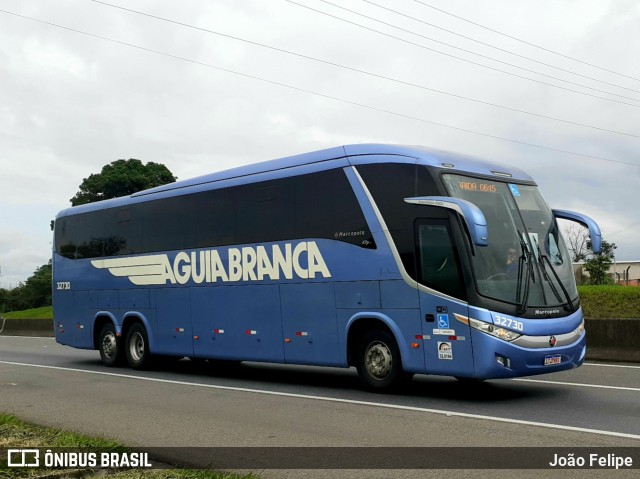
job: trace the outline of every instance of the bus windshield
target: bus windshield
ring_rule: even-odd
[[[450,195],[470,201],[481,209],[486,218],[489,234],[489,246],[476,248],[472,260],[477,290],[480,295],[496,300],[519,305],[523,313],[527,307],[543,308],[573,305],[578,295],[569,254],[550,209],[535,186],[502,182],[451,174],[443,175],[443,180]]]

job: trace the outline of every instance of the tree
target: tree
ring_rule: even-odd
[[[70,201],[73,206],[80,205],[117,197],[127,196],[139,191],[173,182],[177,179],[166,166],[152,162],[144,164],[139,160],[135,159],[125,160],[121,159],[104,166],[100,174],[91,174],[88,178],[84,178],[77,193]]]
[[[610,243],[602,239],[601,254],[595,254],[591,253],[591,257],[585,260],[584,268],[589,273],[591,284],[604,284],[607,278],[606,274],[615,257],[614,251],[618,248],[614,243]],[[588,241],[587,246],[590,251],[592,247],[591,241]]]
[[[589,243],[589,238],[588,229],[578,223],[570,222],[562,228],[562,233],[572,257],[572,262],[577,263],[586,259],[590,249],[588,245]]]
[[[47,264],[43,265],[36,270],[32,276],[28,278],[24,286],[27,293],[27,298],[31,304],[30,307],[34,308],[51,305],[51,297],[52,293],[51,289],[52,281],[52,263],[50,259]]]
[[[0,314],[1,314],[7,310],[7,302],[9,295],[9,291],[7,290],[8,289],[0,288]]]
[[[51,260],[48,263],[36,269],[33,275],[27,279],[26,283],[21,283],[16,287],[10,290],[0,289],[0,310],[15,311],[34,308],[51,305],[51,297],[52,271]]]

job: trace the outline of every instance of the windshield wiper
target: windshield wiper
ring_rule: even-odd
[[[537,253],[537,262],[540,267],[542,274],[543,279],[549,283],[551,289],[555,296],[557,301],[561,302],[562,300],[560,295],[555,285],[548,274],[546,267],[545,260],[546,256],[543,255],[538,243],[537,239],[535,237],[531,240],[535,245]],[[543,296],[544,294],[544,287],[543,289]]]
[[[569,311],[575,311],[576,307],[575,307],[568,291],[565,287],[559,276],[550,261],[548,255],[543,255],[539,247],[537,240],[534,240],[538,253],[539,263],[543,272],[544,277],[549,283],[558,301],[562,301],[562,300],[554,284],[550,279],[547,272],[545,264],[546,263],[553,274],[565,297],[567,303],[569,307]]]
[[[527,306],[529,294],[531,279],[535,282],[534,273],[531,264],[532,253],[527,246],[519,230],[517,231],[520,243],[522,253],[519,259],[518,274],[518,278],[516,292],[516,298],[519,296],[522,285],[522,276],[524,273],[523,263],[526,264],[526,280],[522,297],[522,300],[518,310],[518,314],[522,314],[527,310]]]
[[[555,269],[552,265],[547,255],[542,256],[549,266],[563,293],[566,299],[569,306],[569,311],[574,312],[576,309],[576,305],[575,307],[568,291],[561,280]]]

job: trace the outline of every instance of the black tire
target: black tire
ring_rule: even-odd
[[[356,366],[361,380],[369,390],[377,392],[392,392],[407,384],[412,376],[403,371],[400,353],[395,339],[389,332],[382,330],[370,330],[363,335],[358,352]]]
[[[150,366],[153,358],[149,350],[148,336],[145,327],[140,323],[134,323],[128,330],[124,344],[124,349],[127,361],[129,365],[132,369],[144,369]]]
[[[114,367],[124,365],[125,358],[121,338],[117,336],[115,326],[111,323],[107,323],[101,327],[98,339],[98,347],[101,359],[103,364],[109,367]]]

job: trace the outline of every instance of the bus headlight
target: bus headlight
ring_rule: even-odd
[[[500,327],[496,327],[495,325],[481,321],[475,319],[469,318],[469,325],[473,328],[480,331],[494,336],[505,341],[513,341],[522,335],[521,334]]]
[[[581,335],[584,333],[585,329],[585,323],[584,319],[583,319],[580,325],[574,330],[574,334],[577,335]]]

